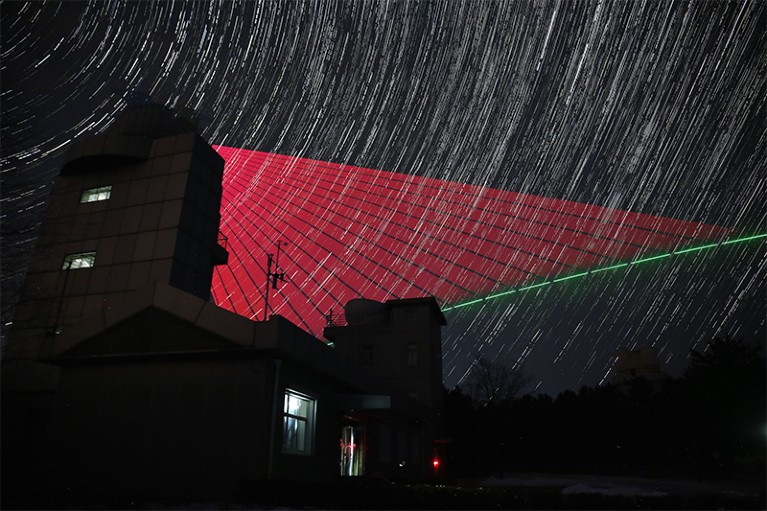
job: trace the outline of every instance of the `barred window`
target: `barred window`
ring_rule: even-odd
[[[101,187],[84,190],[81,195],[80,202],[84,203],[102,201],[110,199],[112,186],[109,185]]]
[[[87,268],[93,267],[95,263],[96,252],[84,252],[82,253],[76,253],[65,256],[62,268],[64,270]]]

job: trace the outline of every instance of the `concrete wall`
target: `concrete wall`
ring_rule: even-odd
[[[385,377],[388,382],[410,395],[415,399],[436,410],[441,409],[442,391],[441,326],[436,319],[430,306],[424,302],[400,304],[389,306],[389,311],[378,323],[325,328],[325,336],[333,341],[337,350],[349,360],[359,364],[364,364],[362,349],[372,349],[372,370]],[[416,364],[410,365],[408,359],[409,344],[416,345]]]
[[[330,481],[338,479],[340,455],[339,440],[341,432],[342,412],[338,406],[339,387],[337,383],[318,377],[314,373],[307,371],[305,367],[285,361],[280,372],[278,406],[278,419],[273,470],[272,477],[278,480],[300,480]],[[316,419],[312,455],[291,454],[283,452],[283,427],[282,418],[284,393],[287,388],[309,395],[316,400]]]
[[[240,481],[265,476],[269,436],[268,432],[270,372],[262,361],[249,360],[188,361],[115,363],[68,366],[63,369],[51,422],[49,447],[50,459],[48,480],[53,491],[96,498],[101,494],[106,498],[214,497],[231,493]]]
[[[136,129],[150,130],[142,139],[147,147],[143,160],[114,153],[141,153],[130,144],[136,137],[123,134],[132,124],[120,120],[105,134],[75,144],[72,156],[54,185],[38,238],[35,254],[29,265],[21,297],[16,308],[10,339],[3,351],[4,370],[3,381],[6,392],[18,387],[22,391],[52,389],[55,385],[55,375],[47,374],[45,367],[29,363],[50,354],[57,331],[102,308],[106,300],[118,298],[157,281],[168,283],[206,300],[209,298],[213,267],[226,253],[217,244],[223,161],[188,125],[185,132],[168,134],[169,128],[158,131],[150,128],[160,114],[171,115],[156,108],[149,108]],[[66,255],[84,252],[96,252],[95,267],[63,270]],[[80,203],[83,190],[112,185],[111,196],[108,200]]]
[[[51,436],[46,445],[51,456],[44,461],[49,470],[43,480],[50,494],[82,495],[91,500],[102,494],[105,502],[121,498],[151,499],[156,498],[228,498],[241,484],[264,479],[329,481],[338,478],[339,437],[341,413],[337,406],[338,385],[288,361],[283,361],[280,370],[276,406],[273,410],[275,364],[271,357],[230,359],[115,362],[68,365],[63,368],[49,429]],[[314,450],[310,456],[282,453],[283,401],[285,388],[301,391],[316,399]],[[269,465],[270,426],[275,411],[272,470]]]

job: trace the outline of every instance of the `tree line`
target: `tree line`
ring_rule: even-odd
[[[459,387],[445,391],[445,470],[449,476],[500,475],[508,471],[582,472],[614,474],[709,478],[727,477],[739,474],[764,475],[767,423],[765,359],[757,345],[727,337],[714,339],[703,352],[691,352],[690,364],[681,377],[653,383],[637,376],[623,384],[581,388],[579,392],[566,391],[553,398],[547,395],[514,395],[527,379],[519,368],[495,367],[486,360],[476,364],[471,386],[465,390]]]

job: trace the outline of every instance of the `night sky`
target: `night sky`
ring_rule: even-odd
[[[95,2],[3,2],[2,7],[2,231],[3,322],[9,321],[9,299],[19,281],[48,190],[70,141],[103,130],[126,105],[150,98],[167,105],[184,104],[199,112],[203,138],[214,144],[408,174],[721,226],[737,237],[767,233],[765,166],[767,159],[767,8],[763,2],[630,3],[626,2],[296,2],[237,3]],[[445,384],[453,387],[465,376],[473,351],[510,364],[521,364],[534,380],[529,389],[548,393],[600,383],[607,376],[617,349],[652,345],[667,371],[676,377],[686,365],[689,348],[701,349],[716,334],[765,343],[767,265],[764,240],[730,245],[573,280],[450,311],[444,335]]]

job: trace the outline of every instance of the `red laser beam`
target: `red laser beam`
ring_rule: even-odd
[[[346,301],[359,297],[382,300],[400,297],[431,295],[444,302],[453,302],[562,274],[726,236],[730,230],[716,226],[448,181],[243,149],[214,146],[226,161],[220,230],[228,239],[230,255],[229,265],[216,268],[212,291],[216,303],[241,315],[257,318],[263,315],[266,259],[278,239],[290,240],[290,249],[283,253],[281,265],[289,280],[269,301],[272,310],[317,335],[323,330],[324,316],[331,308],[338,312]]]

